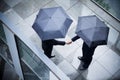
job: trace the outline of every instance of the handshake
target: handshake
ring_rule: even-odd
[[[70,44],[74,41],[71,40],[69,40],[65,42],[68,46]]]

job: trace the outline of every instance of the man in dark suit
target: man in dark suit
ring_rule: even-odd
[[[82,70],[84,70],[88,68],[92,60],[92,57],[97,46],[93,46],[89,47],[84,41],[82,48],[83,56],[81,58],[79,55],[78,59],[82,61],[83,64],[82,65],[80,68]],[[73,43],[75,41],[81,37],[78,36],[76,36],[72,38],[72,39]],[[72,43],[72,42],[68,42],[69,44]]]
[[[43,48],[45,55],[49,58],[51,58],[56,57],[51,55],[52,54],[52,50],[54,45],[65,45],[65,42],[63,41],[58,41],[54,39],[50,39],[48,40],[43,40],[42,43],[42,50]]]

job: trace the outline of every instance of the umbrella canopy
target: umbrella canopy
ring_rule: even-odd
[[[52,8],[46,8],[40,9],[40,10],[32,27],[33,27],[34,31],[35,30],[42,40],[45,40],[57,38],[64,38],[68,30],[68,29],[70,26],[72,22],[72,20],[65,12],[62,7],[54,7]]]
[[[105,24],[104,22],[103,22],[94,15],[90,16],[86,16],[80,17],[78,18],[78,22],[76,30],[76,34],[84,40],[89,47],[94,46],[107,44],[108,35],[109,31],[109,29]]]

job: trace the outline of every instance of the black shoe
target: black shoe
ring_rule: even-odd
[[[80,56],[78,56],[78,59],[82,61],[84,60],[84,58]]]
[[[88,68],[83,66],[82,66],[78,69],[82,70],[86,70]]]
[[[56,56],[54,55],[55,56],[51,56],[48,58],[54,58]]]
[[[80,65],[79,70],[85,70],[89,67],[85,64],[85,62],[82,61]]]

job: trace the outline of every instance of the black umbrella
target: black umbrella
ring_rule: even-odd
[[[79,17],[76,31],[76,34],[84,40],[89,47],[94,46],[107,44],[108,35],[109,31],[109,28],[105,25],[106,24],[94,15],[90,16],[87,16]]]
[[[46,8],[40,9],[40,10],[32,27],[33,27],[34,31],[35,30],[42,40],[45,40],[57,38],[64,38],[72,22],[72,20],[66,13],[63,9],[62,7],[54,7],[52,8]]]

